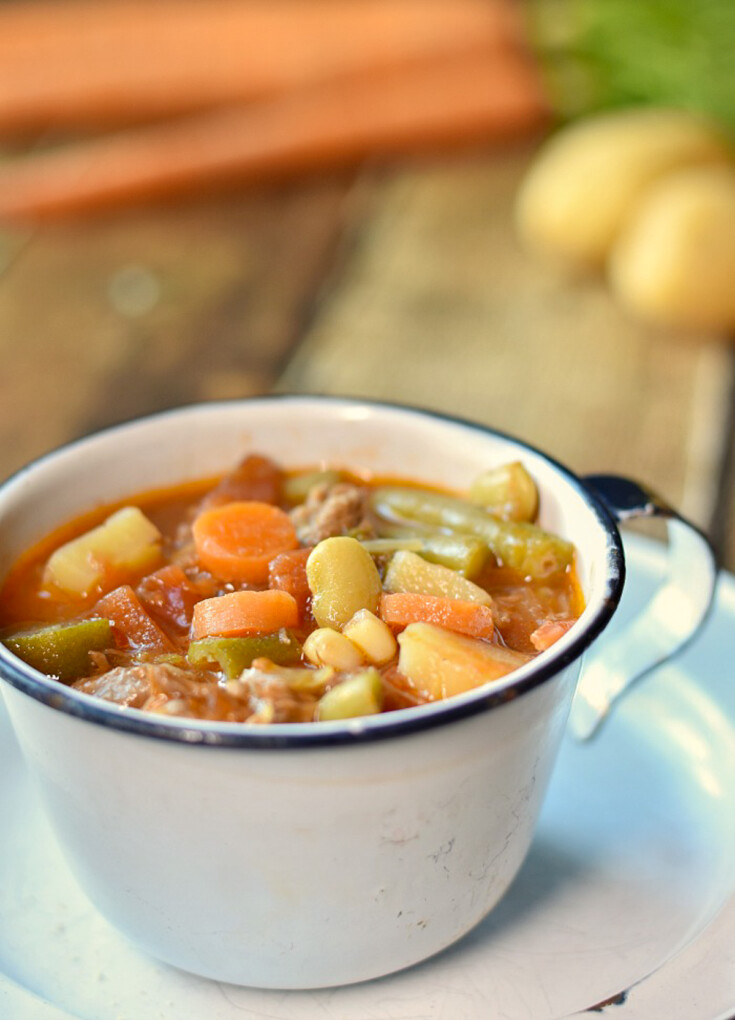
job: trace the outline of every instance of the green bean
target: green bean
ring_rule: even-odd
[[[388,555],[400,551],[410,551],[420,553],[424,547],[424,543],[421,539],[415,538],[389,538],[364,539],[359,541],[363,548],[373,556],[380,555]]]
[[[92,665],[89,655],[90,651],[103,651],[115,645],[110,620],[94,618],[67,624],[57,624],[4,637],[3,642],[7,648],[29,665],[66,683],[89,675]]]
[[[495,516],[507,521],[533,521],[538,511],[538,492],[535,482],[521,462],[516,461],[498,466],[482,473],[473,482],[469,491],[469,498],[473,503],[483,506]]]
[[[528,522],[506,522],[494,517],[486,511],[462,499],[410,487],[386,486],[373,490],[372,505],[375,512],[382,517],[410,526],[414,522],[435,528],[445,529],[454,534],[472,535],[485,541],[498,561],[530,577],[545,578],[564,571],[571,564],[573,557],[573,544]]]
[[[282,630],[274,634],[239,637],[207,637],[191,642],[186,656],[191,665],[201,667],[212,666],[219,667],[228,679],[235,679],[258,658],[267,658],[271,661],[284,664],[297,661],[301,653],[301,647],[298,641],[290,631]]]
[[[415,552],[427,560],[450,568],[470,579],[477,577],[486,564],[489,550],[487,544],[481,540],[467,535],[453,534],[445,534],[423,528],[412,523],[411,528],[381,519],[376,522],[377,531],[386,537],[362,543],[371,553],[386,552],[394,552],[404,550]],[[379,542],[386,543],[386,548],[378,547]],[[387,547],[388,542],[393,544]]]

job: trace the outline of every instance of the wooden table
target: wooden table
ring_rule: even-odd
[[[646,481],[710,532],[728,566],[735,569],[735,462],[733,451],[735,348],[716,337],[667,335],[626,318],[598,280],[564,280],[534,262],[519,248],[512,226],[512,199],[534,147],[524,146],[359,170],[164,208],[129,211],[84,222],[0,232],[0,477],[56,445],[101,426],[177,404],[279,390],[344,393],[405,401],[475,418],[539,445],[580,472],[620,472]]]

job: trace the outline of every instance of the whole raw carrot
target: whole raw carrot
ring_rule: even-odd
[[[412,623],[420,622],[433,624],[442,628],[473,637],[492,638],[494,630],[494,622],[492,610],[488,606],[475,602],[438,596],[409,593],[385,594],[380,597],[379,615],[385,623],[395,627],[405,627]]]
[[[0,4],[0,130],[6,133],[54,128],[109,125],[152,119],[282,93],[342,75],[400,66],[417,59],[460,52],[478,43],[496,49],[512,46],[521,34],[514,5],[507,0],[312,0],[159,0],[155,3],[138,0],[68,0],[64,4],[41,2]]]
[[[207,637],[231,637],[275,633],[284,628],[291,628],[298,625],[298,607],[295,599],[286,592],[275,590],[259,591],[237,591],[201,601],[195,605],[191,629],[191,641]]]
[[[378,75],[355,76],[337,86],[326,85],[240,108],[213,112],[170,123],[52,150],[7,162],[0,169],[0,220],[66,215],[137,201],[156,199],[222,185],[246,184],[354,162],[369,155],[383,155],[511,137],[535,129],[545,119],[547,107],[535,69],[520,57],[492,54],[483,48],[459,58],[434,60]]]

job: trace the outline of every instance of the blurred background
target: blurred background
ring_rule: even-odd
[[[735,4],[728,0],[225,0],[6,0],[0,4],[0,478],[62,442],[105,425],[179,404],[279,391],[344,393],[407,402],[477,419],[540,446],[578,472],[619,472],[646,482],[708,530],[729,567],[735,567],[735,304],[735,182],[731,149],[735,119]]]

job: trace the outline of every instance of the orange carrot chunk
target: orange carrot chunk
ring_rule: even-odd
[[[283,628],[290,628],[298,625],[299,617],[298,604],[291,594],[279,590],[260,591],[238,591],[200,601],[194,608],[191,630],[192,641],[207,637],[231,637],[276,632]]]
[[[278,507],[258,501],[237,501],[204,511],[194,521],[193,534],[198,557],[204,568],[223,580],[253,584],[265,584],[268,580],[269,563],[278,554],[299,546],[296,533],[288,515]]]
[[[162,652],[170,652],[175,650],[173,643],[148,614],[130,585],[123,585],[110,592],[97,602],[94,611],[96,615],[110,620],[116,639],[124,647],[130,647],[135,649],[144,648]]]
[[[547,619],[536,628],[530,635],[530,641],[534,648],[539,651],[543,651],[549,648],[558,640],[566,634],[577,621],[574,619]]]
[[[491,608],[482,604],[466,600],[412,593],[382,594],[380,601],[379,615],[389,626],[402,628],[413,622],[426,622],[459,633],[474,637],[490,639],[494,634],[494,622]]]

